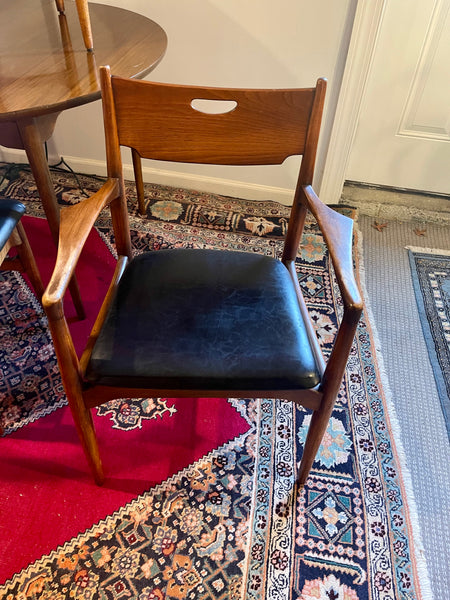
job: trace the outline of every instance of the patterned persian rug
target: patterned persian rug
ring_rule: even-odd
[[[295,600],[425,600],[429,598],[427,573],[414,518],[414,501],[409,495],[409,481],[395,437],[396,419],[384,395],[370,323],[366,314],[361,321],[337,404],[307,485],[300,493],[294,487],[294,470],[300,459],[310,414],[284,400],[228,400],[245,422],[244,432],[199,457],[178,471],[167,470],[163,481],[152,487],[20,571],[0,587],[0,597],[10,600],[111,599],[161,600],[166,599]],[[128,184],[134,250],[186,247],[227,248],[278,256],[289,210],[273,202],[258,203],[151,185],[146,185],[147,218],[136,216],[133,184]],[[5,352],[11,357],[17,351],[17,370],[11,381],[1,381],[2,403],[10,407],[1,417],[11,438],[63,411],[64,399],[44,316],[21,279],[5,275],[7,294],[1,294],[2,332],[11,320],[19,333],[26,319],[34,326],[32,352],[25,344],[15,349],[13,335]],[[329,352],[341,310],[337,286],[321,235],[313,222],[308,222],[297,261],[299,278],[325,354]],[[26,201],[29,215],[42,215],[31,176],[26,169],[16,169],[3,180],[1,193]],[[54,180],[61,204],[80,201],[80,186],[89,193],[100,186],[99,180],[55,171]],[[129,431],[120,431],[124,437],[133,433],[133,413],[147,410],[155,401],[146,400],[121,411],[121,402],[106,407],[115,424],[130,420]],[[113,250],[113,239],[107,215],[97,223],[98,232],[107,247]],[[14,391],[26,376],[20,369],[35,369],[38,376],[28,393]],[[162,402],[158,406],[162,428],[166,419],[176,419]],[[129,449],[128,461],[142,460]]]
[[[409,254],[413,283],[422,327],[435,377],[436,383],[447,428],[450,438],[450,251],[409,247]]]

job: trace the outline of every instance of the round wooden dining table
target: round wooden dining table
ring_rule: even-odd
[[[167,45],[167,37],[163,29],[155,22],[143,16],[124,9],[100,4],[88,4],[94,49],[87,52],[74,0],[65,0],[65,13],[59,14],[54,0],[0,0],[1,19],[0,24],[0,146],[25,150],[54,240],[58,242],[59,222],[59,209],[43,145],[52,135],[58,116],[63,111],[101,98],[98,70],[101,65],[109,65],[113,74],[124,77],[142,78],[156,66],[164,55]],[[70,289],[79,317],[84,314],[76,282],[72,281]]]

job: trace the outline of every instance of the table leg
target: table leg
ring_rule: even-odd
[[[17,121],[17,126],[20,133],[21,139],[29,161],[31,169],[54,241],[58,246],[59,226],[59,208],[43,146],[43,142],[40,132],[39,121],[39,117],[21,119]],[[77,315],[81,319],[85,318],[85,312],[82,303],[79,288],[74,276],[69,285],[69,289],[73,300]],[[57,115],[53,116],[56,122]]]

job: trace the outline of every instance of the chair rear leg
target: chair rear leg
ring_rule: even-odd
[[[325,407],[313,412],[305,443],[297,477],[297,484],[301,489],[306,482],[315,459],[330,419],[334,403],[334,400],[329,407]]]
[[[132,147],[132,158],[135,178],[137,198],[138,201],[139,211],[142,216],[146,215],[145,204],[144,192],[143,179],[141,158],[137,151]]]
[[[44,292],[44,288],[36,262],[22,224],[19,222],[16,226],[18,233],[22,243],[16,247],[19,258],[25,272],[28,276],[38,298],[41,300]]]

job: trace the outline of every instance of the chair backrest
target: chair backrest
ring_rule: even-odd
[[[290,155],[303,155],[303,183],[311,183],[324,100],[326,81],[320,78],[315,88],[266,90],[250,89],[230,89],[184,86],[125,79],[109,75],[109,68],[101,68],[101,76],[108,158],[109,165],[115,165],[118,158],[110,155],[117,153],[117,145],[127,146],[137,151],[141,157],[168,161],[231,165],[251,165],[280,164]],[[213,109],[224,101],[233,105],[232,109],[215,115],[202,107],[207,101]],[[109,176],[118,177],[119,173],[110,171]]]

